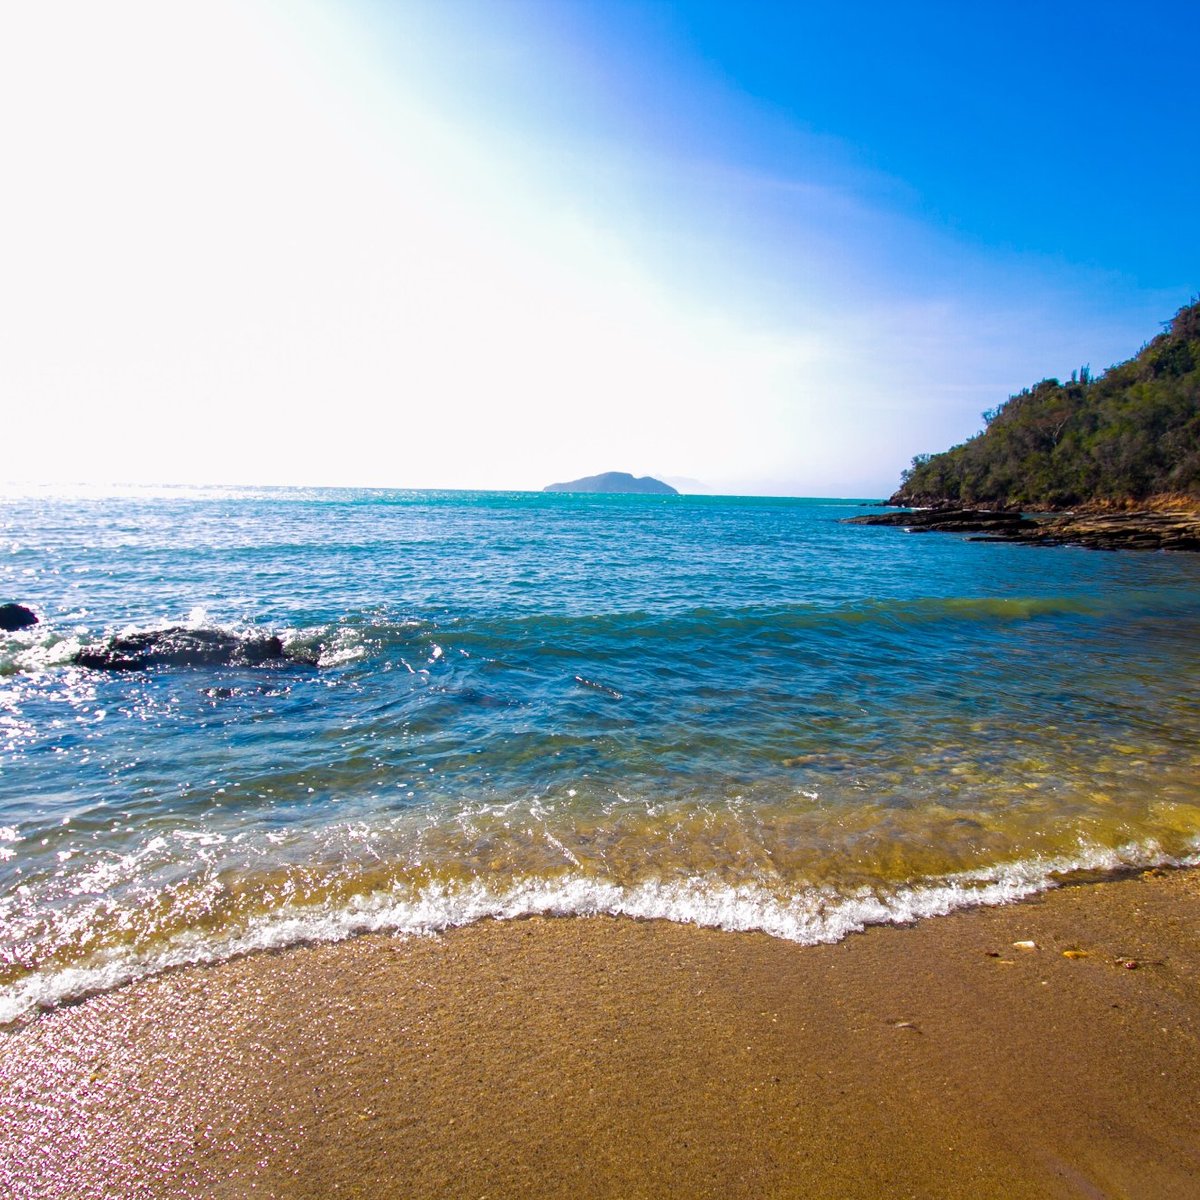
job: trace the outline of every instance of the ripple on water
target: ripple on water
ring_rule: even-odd
[[[478,918],[542,912],[622,912],[823,941],[863,926],[1023,896],[1074,870],[1192,861],[1200,844],[1200,559],[1046,551],[897,536],[835,523],[856,506],[686,498],[670,505],[563,497],[205,491],[19,504],[8,516],[30,531],[0,570],[0,591],[28,575],[44,625],[0,639],[0,994],[9,1016],[169,965],[374,928],[426,932]],[[179,624],[278,636],[321,665],[161,669],[113,674],[68,665],[83,640]]]

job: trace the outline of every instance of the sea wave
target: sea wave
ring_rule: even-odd
[[[758,932],[804,945],[837,942],[872,925],[904,925],[968,908],[1011,903],[1059,886],[1084,873],[1090,882],[1134,870],[1200,866],[1200,838],[1186,854],[1170,855],[1154,840],[1115,847],[1081,846],[1078,853],[1053,857],[1033,857],[888,888],[863,886],[843,891],[827,886],[804,888],[784,897],[760,885],[729,886],[718,879],[647,880],[628,886],[579,873],[517,879],[498,887],[478,878],[454,883],[436,881],[414,890],[398,887],[355,895],[338,904],[283,905],[226,930],[187,928],[152,946],[116,946],[73,964],[34,972],[0,988],[0,1027],[16,1027],[38,1013],[178,968],[213,964],[249,953],[344,940],[367,933],[426,936],[489,919],[610,916],[667,921],[733,932]]]
[[[882,629],[940,623],[1010,624],[1059,617],[1113,616],[1114,601],[1085,596],[954,596],[861,602],[836,606],[805,603],[714,610],[702,607],[666,614],[640,609],[587,614],[439,615],[369,611],[350,612],[334,621],[278,628],[241,621],[217,621],[201,606],[194,607],[183,620],[119,624],[103,629],[52,620],[17,632],[0,634],[0,676],[68,667],[86,647],[109,645],[116,639],[163,635],[180,628],[199,634],[220,634],[250,642],[278,636],[286,651],[283,661],[315,662],[325,669],[393,655],[400,650],[424,651],[440,658],[438,640],[450,639],[465,653],[500,653],[508,647],[536,642],[542,656],[573,655],[580,648],[608,640],[623,644],[642,637],[684,646],[692,641],[770,640],[877,625]]]

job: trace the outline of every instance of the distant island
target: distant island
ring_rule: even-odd
[[[962,507],[1052,511],[1087,506],[1129,508],[1161,505],[1200,509],[1200,301],[1192,301],[1134,357],[1093,378],[1085,366],[1066,383],[1048,378],[983,415],[987,428],[968,441],[942,453],[916,456],[889,504],[912,507]]]
[[[679,495],[678,490],[659,480],[648,476],[638,478],[626,472],[607,472],[598,475],[581,478],[573,481],[550,484],[544,488],[544,492],[564,492],[606,494],[619,494],[626,493],[656,495]]]

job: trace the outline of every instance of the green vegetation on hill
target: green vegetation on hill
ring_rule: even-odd
[[[1166,492],[1200,497],[1200,300],[1182,308],[1163,332],[1131,359],[1092,379],[1086,367],[1065,384],[1048,378],[984,415],[985,431],[946,452],[915,457],[891,503],[916,506],[951,505],[1055,509],[1090,502],[1140,501]]]

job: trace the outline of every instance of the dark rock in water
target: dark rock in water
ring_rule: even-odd
[[[284,648],[283,657],[287,662],[302,665],[315,667],[320,665],[320,649],[306,648],[298,646]]]
[[[218,630],[172,627],[165,629],[114,637],[107,642],[83,648],[71,659],[75,665],[104,670],[137,670],[159,665],[180,666],[209,665],[252,666],[267,662],[283,661],[287,658],[282,641],[277,636],[253,635],[244,637]]]
[[[888,526],[900,526],[915,532],[933,531],[1008,534],[1018,529],[1024,524],[1031,524],[1020,512],[965,509],[924,509],[893,513],[846,518],[843,523]]]
[[[551,484],[543,488],[544,492],[569,492],[599,494],[633,494],[678,495],[677,490],[666,483],[649,476],[637,478],[627,472],[607,472],[602,474],[583,478],[568,482]]]
[[[14,603],[0,604],[0,630],[8,632],[19,630],[37,624],[38,619],[35,613],[25,606]]]

